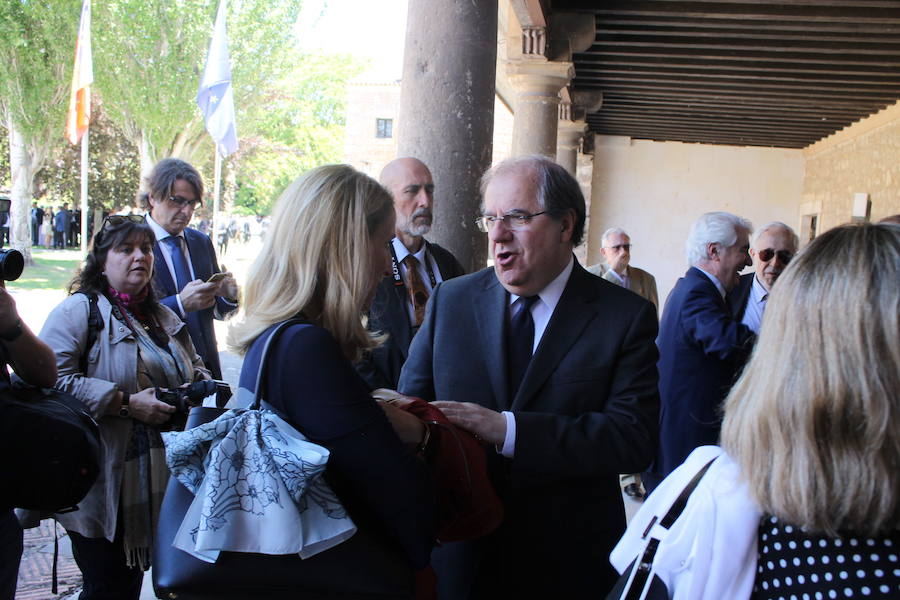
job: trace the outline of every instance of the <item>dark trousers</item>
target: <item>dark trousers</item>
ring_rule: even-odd
[[[33,246],[37,246],[40,245],[39,232],[40,223],[32,222],[31,227],[33,243]]]
[[[78,600],[139,600],[143,578],[143,571],[139,568],[127,568],[122,540],[121,531],[117,531],[115,539],[111,543],[104,538],[87,538],[76,533],[69,532],[74,558],[83,575],[83,589]]]
[[[0,514],[0,600],[12,600],[15,596],[18,572],[23,549],[23,532],[12,509],[5,509]]]
[[[54,236],[54,248],[65,248],[65,231],[60,231],[54,230],[53,234]]]

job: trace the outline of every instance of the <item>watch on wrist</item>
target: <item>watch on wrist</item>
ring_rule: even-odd
[[[17,339],[23,332],[21,319],[17,318],[14,326],[8,330],[0,333],[0,339],[7,342],[11,342]]]
[[[129,404],[130,397],[130,393],[122,390],[122,398],[120,407],[119,412],[119,416],[123,418],[127,418],[131,416]]]

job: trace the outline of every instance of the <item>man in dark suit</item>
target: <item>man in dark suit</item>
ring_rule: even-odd
[[[69,223],[71,219],[71,214],[68,208],[68,204],[64,203],[62,208],[53,216],[54,248],[61,249],[65,249],[67,244],[66,236],[69,228]]]
[[[368,316],[370,330],[386,332],[389,336],[387,342],[373,351],[371,355],[357,365],[357,369],[372,389],[382,388],[395,389],[413,337],[421,325],[428,297],[438,283],[465,274],[464,269],[450,252],[438,245],[427,241],[424,237],[430,230],[433,218],[434,185],[431,173],[425,164],[414,158],[398,158],[385,166],[380,177],[380,183],[392,193],[396,215],[395,238],[391,241],[392,273],[380,282]]]
[[[203,194],[202,179],[194,167],[182,160],[171,158],[162,161],[155,166],[147,181],[147,191],[141,196],[149,212],[147,221],[156,234],[157,242],[154,248],[155,262],[155,288],[162,297],[160,301],[184,319],[196,349],[215,379],[221,379],[221,370],[213,322],[214,318],[222,319],[237,308],[238,286],[229,272],[217,281],[208,281],[213,274],[220,272],[212,244],[209,238],[188,226],[196,206],[201,203]]]
[[[661,408],[659,450],[654,466],[643,478],[648,494],[698,446],[718,443],[721,416],[718,411],[737,374],[749,355],[756,335],[746,326],[734,319],[726,301],[726,293],[737,285],[740,271],[751,264],[749,253],[749,235],[753,227],[748,220],[726,212],[711,212],[703,215],[692,226],[686,246],[688,261],[692,265],[671,291],[663,310],[658,340]]]
[[[431,297],[424,324],[414,340],[400,379],[400,392],[435,402],[453,422],[485,441],[491,477],[504,504],[505,516],[498,530],[479,540],[442,545],[433,555],[442,598],[569,598],[604,597],[617,578],[607,558],[626,525],[617,473],[644,470],[655,453],[658,413],[656,314],[653,305],[636,294],[587,273],[574,259],[573,248],[582,241],[586,207],[577,181],[562,168],[544,157],[527,157],[503,162],[484,176],[482,230],[488,232],[494,267],[440,284]]]
[[[770,291],[775,282],[798,250],[799,238],[789,226],[780,222],[771,222],[759,228],[753,235],[750,252],[754,265],[754,271],[741,276],[738,284],[728,293],[728,302],[735,319],[748,326],[754,333],[758,335]]]
[[[36,246],[40,245],[41,240],[39,238],[39,230],[44,218],[44,211],[38,206],[37,202],[33,202],[30,215],[31,221],[31,227],[33,244],[31,245]]]

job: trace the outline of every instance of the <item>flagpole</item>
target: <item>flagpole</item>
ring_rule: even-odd
[[[222,157],[217,144],[215,148],[214,177],[213,219],[212,228],[214,244],[217,244],[218,240],[217,238],[218,234],[217,225],[219,217],[218,215],[219,209],[221,172],[222,162]]]
[[[86,129],[81,140],[81,233],[80,237],[81,241],[81,250],[82,256],[86,255],[88,239],[88,230],[87,226],[88,220],[88,177],[89,155],[88,149],[89,143],[89,129]]]

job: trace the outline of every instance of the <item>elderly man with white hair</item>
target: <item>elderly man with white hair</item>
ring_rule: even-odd
[[[655,278],[648,272],[630,265],[631,239],[627,232],[620,228],[608,228],[601,236],[601,247],[600,251],[605,263],[599,263],[587,268],[589,272],[632,291],[653,303],[657,310],[659,304]]]
[[[752,330],[734,318],[726,300],[726,294],[738,285],[741,269],[752,264],[748,251],[752,225],[748,220],[726,212],[710,212],[701,216],[692,226],[686,244],[687,259],[691,266],[670,292],[663,311],[657,343],[660,353],[659,367],[661,404],[660,421],[660,440],[657,459],[643,480],[648,493],[686,458],[695,447],[718,443],[720,427],[720,407],[735,377],[748,357],[756,337]]]
[[[787,225],[778,221],[768,223],[757,229],[752,238],[750,253],[754,263],[754,271],[741,276],[739,283],[728,295],[728,302],[735,319],[748,326],[754,333],[758,334],[771,288],[798,250],[799,244],[798,235]]]

